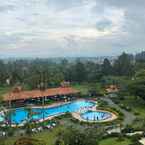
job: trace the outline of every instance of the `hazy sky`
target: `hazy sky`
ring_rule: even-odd
[[[0,0],[0,56],[7,57],[11,57],[15,56],[20,57],[50,57],[73,56],[98,56],[115,55],[119,54],[123,51],[135,53],[139,51],[145,50],[145,0]]]

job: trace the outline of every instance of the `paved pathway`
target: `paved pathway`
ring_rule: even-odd
[[[145,145],[145,138],[142,138],[139,142],[144,145]]]
[[[134,117],[136,116],[132,114],[132,113],[125,110],[121,108],[116,104],[109,98],[101,98],[102,100],[107,102],[109,106],[113,107],[120,111],[124,114],[125,117],[124,118],[123,124],[124,126],[132,124],[136,117]]]

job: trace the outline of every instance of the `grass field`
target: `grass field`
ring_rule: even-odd
[[[115,138],[110,138],[102,140],[99,144],[100,145],[130,145],[131,143],[131,141],[130,140],[126,138],[122,141],[118,140],[118,138],[117,138],[113,137]]]
[[[85,84],[79,85],[81,84],[76,84],[72,86],[74,88],[78,90],[83,94],[87,94],[89,90],[90,86],[89,84]]]
[[[36,139],[41,140],[44,142],[45,142],[46,145],[53,145],[54,144],[57,133],[62,129],[62,126],[58,127],[57,127],[50,131],[44,131],[39,133],[31,134],[33,135],[27,137],[31,137]],[[15,142],[19,137],[10,137],[6,139],[5,140],[5,145],[13,145]]]
[[[72,87],[80,91],[81,93],[81,94],[85,95],[89,93],[88,92],[92,87],[96,89],[97,92],[98,90],[102,92],[102,89],[99,83],[93,84],[95,83],[84,83],[82,84],[78,84],[72,85]]]

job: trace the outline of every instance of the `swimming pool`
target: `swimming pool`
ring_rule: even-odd
[[[82,114],[81,115],[82,118],[87,121],[102,121],[108,119],[112,117],[112,114],[108,112],[102,111],[88,111]]]
[[[44,118],[47,118],[51,116],[55,116],[65,113],[70,112],[68,113],[76,112],[83,108],[89,107],[93,107],[95,104],[94,102],[83,100],[79,100],[77,101],[73,101],[69,103],[53,107],[47,108],[34,108],[33,107],[32,112],[34,112],[32,116],[32,119],[35,120],[40,120]],[[15,109],[11,115],[11,120],[13,124],[20,124],[28,119],[28,111],[24,108],[18,108],[16,109]],[[0,119],[1,121],[4,120],[2,116],[0,116]]]
[[[1,114],[0,115],[0,122],[4,121],[3,120],[3,118]]]

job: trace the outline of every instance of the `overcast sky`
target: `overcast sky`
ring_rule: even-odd
[[[124,51],[134,53],[139,52],[145,49],[145,0],[0,0],[0,56],[7,57],[57,57],[68,56],[72,57],[77,56],[108,56],[117,55]]]

